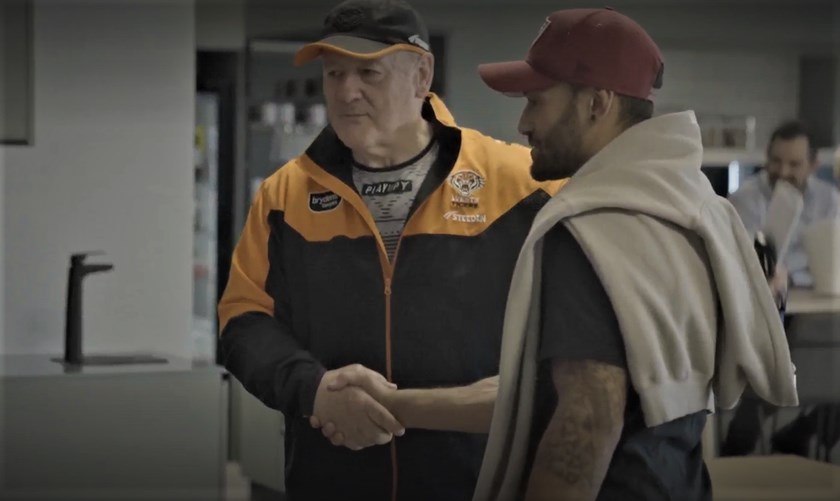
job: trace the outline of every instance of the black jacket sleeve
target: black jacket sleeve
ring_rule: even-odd
[[[246,224],[233,255],[229,280],[219,305],[219,315],[221,335],[219,347],[222,364],[240,381],[247,390],[269,407],[279,410],[288,418],[311,415],[316,392],[325,369],[300,343],[292,331],[288,311],[288,304],[283,295],[287,291],[278,290],[277,283],[283,284],[284,272],[282,262],[269,262],[269,241],[281,237],[271,233],[268,219],[272,204],[265,189],[261,189],[250,210]],[[266,285],[271,275],[273,295],[267,292]]]

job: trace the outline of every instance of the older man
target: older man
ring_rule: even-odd
[[[457,126],[441,101],[430,92],[434,66],[427,31],[417,13],[402,1],[350,0],[335,7],[325,19],[322,39],[301,49],[296,58],[298,65],[319,58],[323,62],[324,94],[330,124],[303,155],[286,164],[264,182],[254,202],[233,259],[230,280],[220,304],[221,350],[225,365],[246,389],[286,417],[286,486],[290,500],[464,500],[473,495],[495,397],[504,305],[515,260],[535,214],[558,185],[535,183],[528,174],[528,151]]]

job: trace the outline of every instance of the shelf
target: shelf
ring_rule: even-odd
[[[248,128],[251,132],[270,133],[274,131],[274,127],[273,126],[260,123],[249,123]]]
[[[728,167],[731,162],[738,162],[744,164],[760,165],[764,163],[765,155],[764,151],[760,150],[750,150],[734,148],[704,148],[703,155],[703,162],[704,166],[717,167]]]

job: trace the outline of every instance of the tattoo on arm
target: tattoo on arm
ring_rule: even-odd
[[[627,391],[627,377],[624,369],[604,363],[585,361],[555,362],[552,373],[558,396],[558,404],[554,415],[546,430],[538,450],[536,461],[565,484],[576,485],[586,490],[599,488],[602,482],[622,429]]]

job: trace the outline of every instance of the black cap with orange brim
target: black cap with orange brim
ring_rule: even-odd
[[[319,57],[323,51],[330,51],[362,59],[377,59],[395,51],[406,50],[421,53],[430,53],[428,32],[419,14],[408,4],[401,0],[346,0],[334,8],[325,19],[321,40],[306,45],[297,52],[294,59],[295,65],[302,65]]]

